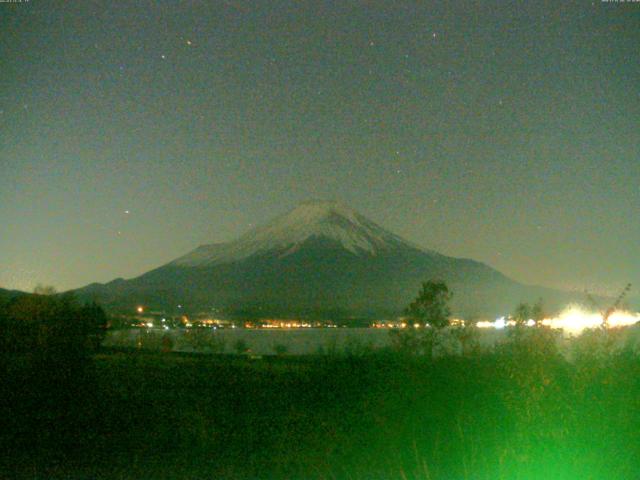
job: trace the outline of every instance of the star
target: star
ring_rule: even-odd
[[[166,55],[162,54],[161,57],[163,60],[166,59]]]
[[[193,45],[191,44],[193,43],[189,40],[186,40],[186,44],[189,46]]]
[[[438,35],[434,32],[432,35],[433,38],[435,39],[437,36]]]

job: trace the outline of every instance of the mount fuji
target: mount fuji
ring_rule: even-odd
[[[421,282],[431,279],[446,280],[454,294],[452,304],[454,314],[470,317],[502,315],[511,312],[518,301],[533,301],[542,296],[552,306],[559,301],[565,301],[569,294],[539,287],[526,286],[512,280],[488,266],[474,260],[449,257],[413,244],[386,230],[349,207],[337,202],[313,201],[303,203],[288,213],[227,243],[203,245],[165,265],[130,280],[118,279],[105,284],[92,284],[75,292],[80,296],[96,300],[114,311],[131,311],[139,304],[167,311],[176,311],[178,304],[183,311],[194,312],[216,310],[231,316],[258,317],[299,317],[325,319],[376,318],[396,316],[415,297]]]

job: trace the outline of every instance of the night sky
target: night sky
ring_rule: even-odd
[[[237,1],[33,1],[0,4],[0,287],[30,290],[38,283],[51,284],[62,290],[142,274],[203,244],[229,240],[308,199],[338,199],[409,240],[445,254],[481,260],[519,281],[571,289],[617,292],[629,281],[640,288],[640,4],[595,1],[465,2]]]

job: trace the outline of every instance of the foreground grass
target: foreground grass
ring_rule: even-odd
[[[2,478],[238,479],[633,479],[640,470],[640,358],[631,352],[581,358],[572,365],[558,355],[506,350],[432,361],[386,352],[358,357],[275,358],[252,361],[242,358],[134,352],[112,352],[98,355],[84,367],[69,370],[33,365],[29,359],[3,358],[4,383],[0,417],[9,421],[0,433]]]

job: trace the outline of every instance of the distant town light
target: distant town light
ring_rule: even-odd
[[[475,325],[479,328],[494,328],[494,323],[490,321],[478,321]]]
[[[138,306],[136,310],[138,313],[142,313],[144,312],[144,308],[142,306]]]

